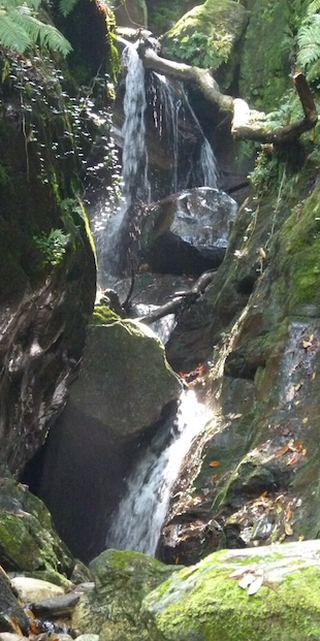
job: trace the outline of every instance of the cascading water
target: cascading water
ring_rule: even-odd
[[[137,52],[136,47],[132,45],[128,45],[123,54],[126,60],[127,71],[124,104],[124,109],[125,119],[122,131],[123,138],[122,175],[124,187],[124,195],[127,207],[134,201],[139,200],[143,202],[149,202],[151,193],[148,177],[148,155],[145,140],[146,131],[144,118],[147,105],[145,87],[145,77],[143,64]]]
[[[193,187],[205,186],[217,189],[218,179],[217,163],[212,149],[190,104],[181,82],[174,83],[161,74],[151,73],[152,84],[151,88],[154,124],[160,139],[165,138],[168,149],[168,153],[171,157],[172,171],[172,178],[166,193],[161,194],[163,196]],[[187,120],[192,123],[193,136],[196,140],[191,155],[186,158],[184,147],[184,135],[182,130],[187,128]]]
[[[203,429],[206,422],[206,411],[193,390],[183,391],[175,424],[165,435],[158,433],[147,448],[127,482],[127,492],[114,515],[107,535],[106,546],[121,549],[131,549],[154,555],[169,503],[171,493],[183,460],[190,448],[192,440]],[[165,139],[165,147],[171,158],[171,177],[160,190],[161,197],[195,186],[217,187],[217,172],[214,154],[187,99],[180,82],[175,86],[161,75],[152,73],[153,83],[153,98],[151,102],[153,113],[153,121],[158,139]],[[155,197],[154,185],[150,186],[149,175],[150,167],[146,142],[146,124],[147,103],[143,65],[134,46],[129,46],[125,51],[127,71],[124,104],[125,121],[122,130],[123,149],[122,156],[122,177],[124,188],[125,207],[118,211],[113,224],[108,230],[108,254],[111,247],[115,248],[115,234],[119,229],[129,206],[138,202],[148,202]],[[182,129],[186,129],[186,112],[189,119],[188,139],[194,144],[192,154],[185,154],[181,141]],[[174,324],[174,317],[163,322]],[[162,338],[169,333],[167,326]]]
[[[156,435],[128,480],[128,491],[119,506],[118,513],[114,518],[106,539],[106,546],[121,549],[130,549],[151,555],[155,554],[161,529],[168,508],[171,492],[183,460],[190,448],[193,439],[204,428],[206,421],[206,411],[203,405],[198,401],[194,389],[182,392],[176,423],[170,436],[169,444],[161,452],[161,442],[163,435]]]

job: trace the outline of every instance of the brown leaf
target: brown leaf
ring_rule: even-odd
[[[290,523],[289,522],[285,522],[284,526],[285,532],[287,536],[291,536],[293,533],[293,529]]]
[[[287,465],[292,465],[296,463],[300,460],[302,456],[302,452],[294,452],[290,459],[288,460]]]
[[[214,460],[210,462],[209,465],[211,467],[216,467],[220,465],[220,462],[218,461]]]
[[[276,451],[274,455],[275,458],[281,457],[283,455],[289,450],[289,444],[285,445],[281,448]]]

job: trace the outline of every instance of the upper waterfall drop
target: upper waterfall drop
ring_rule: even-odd
[[[122,178],[124,186],[124,196],[127,208],[134,201],[150,202],[151,190],[148,178],[148,154],[146,144],[145,112],[147,107],[144,66],[137,52],[137,45],[129,44],[123,53],[123,57],[127,68],[124,102],[124,123],[122,129],[123,142],[122,165]]]

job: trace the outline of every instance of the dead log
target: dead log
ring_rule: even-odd
[[[318,118],[315,104],[307,82],[303,74],[299,72],[293,76],[293,82],[298,94],[304,113],[304,118],[283,127],[274,128],[268,123],[266,114],[251,109],[245,100],[227,95],[220,92],[219,87],[210,70],[173,61],[159,56],[147,39],[141,39],[141,33],[136,33],[136,37],[140,38],[140,44],[137,51],[144,63],[145,67],[183,81],[188,81],[196,84],[204,96],[222,111],[232,113],[232,121],[231,132],[236,139],[244,139],[262,143],[272,143],[281,144],[295,139],[305,132],[314,128]],[[129,35],[134,38],[134,29]]]
[[[195,303],[198,298],[202,295],[207,287],[211,282],[217,270],[210,270],[203,273],[189,290],[179,292],[175,292],[169,301],[146,315],[137,319],[147,325],[150,325],[158,320],[159,320],[167,315],[180,313],[184,309]]]

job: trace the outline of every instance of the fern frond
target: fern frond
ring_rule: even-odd
[[[297,40],[299,48],[297,59],[298,64],[305,70],[309,66],[320,58],[320,15],[313,15],[313,16],[304,20],[297,34]]]
[[[58,52],[65,56],[72,51],[72,47],[68,40],[64,37],[58,29],[52,25],[44,24],[39,31],[38,37],[40,44]]]
[[[73,9],[78,0],[59,0],[59,7],[60,11],[65,18]]]
[[[309,5],[307,10],[307,14],[310,15],[314,14],[318,11],[320,10],[320,0],[312,0]]]
[[[52,25],[47,24],[38,19],[34,13],[42,0],[29,0],[21,5],[21,0],[0,0],[0,44],[4,47],[13,49],[21,53],[23,53],[34,44],[39,44],[53,50],[57,51],[65,56],[73,49],[67,39]]]
[[[34,43],[39,42],[40,45],[59,52],[65,56],[73,49],[67,39],[52,25],[44,23],[35,17],[29,14],[18,12],[17,11],[16,16],[17,23],[24,28],[31,39]]]
[[[27,48],[31,46],[32,42],[28,34],[9,14],[0,14],[0,44],[4,47],[11,49],[15,49],[19,53],[23,53]]]

